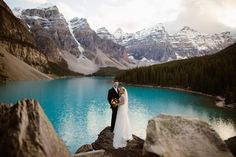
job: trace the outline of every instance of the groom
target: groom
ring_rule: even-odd
[[[110,90],[109,88],[108,95],[108,97],[107,98],[109,103],[112,110],[111,126],[111,132],[113,132],[115,124],[117,113],[118,106],[116,106],[112,105],[111,101],[114,99],[119,99],[119,87],[118,89],[119,84],[118,80],[114,80],[113,82],[113,86]]]

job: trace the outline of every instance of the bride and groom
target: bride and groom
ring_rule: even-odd
[[[128,141],[132,139],[132,135],[129,121],[128,112],[128,95],[127,90],[123,87],[119,88],[119,82],[116,80],[113,81],[113,86],[108,92],[108,101],[110,105],[112,110],[111,127],[111,132],[115,133],[114,134],[113,141],[113,147],[117,149],[117,148],[121,148],[126,146]]]

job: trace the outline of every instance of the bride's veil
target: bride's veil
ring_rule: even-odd
[[[126,88],[122,87],[123,88],[125,92],[124,91],[124,96],[125,100],[124,100],[126,107],[128,104],[128,94]]]

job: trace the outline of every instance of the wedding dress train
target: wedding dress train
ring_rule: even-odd
[[[125,93],[121,95],[120,99],[119,99],[120,101],[118,109],[117,114],[114,131],[113,130],[114,134],[113,143],[113,147],[117,149],[118,148],[126,147],[127,143],[127,140],[131,140],[132,139],[132,135],[130,125],[128,114],[128,95],[126,90],[125,88]]]

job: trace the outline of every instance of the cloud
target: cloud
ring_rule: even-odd
[[[182,27],[186,25],[194,28],[195,29],[203,32],[212,33],[220,32],[225,31],[231,31],[236,32],[236,25],[236,18],[236,12],[235,14],[236,9],[236,5],[235,1],[231,0],[198,0],[189,0],[187,1],[183,1],[182,4],[183,9],[182,10],[175,21],[168,23],[167,21],[166,25],[168,29],[172,32],[174,32]],[[230,6],[231,10],[230,10],[228,6]]]
[[[192,27],[197,30],[209,33],[212,33],[226,31],[232,31],[236,33],[236,0],[160,0],[68,0],[6,0],[6,2],[15,7],[36,7],[40,4],[45,3],[49,3],[56,4],[61,12],[63,13],[67,20],[69,20],[76,16],[80,18],[87,18],[90,25],[94,30],[104,26],[108,28],[111,32],[120,27],[126,31],[130,32],[134,32],[161,22],[165,25],[167,30],[173,33],[177,31],[185,25]]]
[[[75,11],[73,11],[71,7],[68,5],[62,2],[58,2],[57,6],[60,12],[62,12],[66,19],[70,19],[76,16],[78,16]]]
[[[49,1],[47,0],[26,0],[24,1],[35,3],[44,4],[42,3],[47,3]]]

